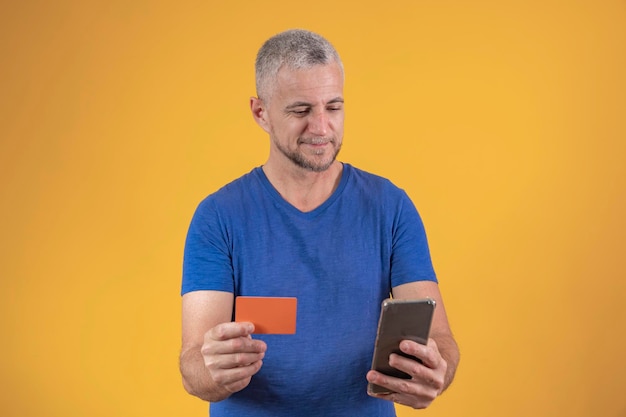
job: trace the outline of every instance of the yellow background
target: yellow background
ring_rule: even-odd
[[[206,416],[206,405],[182,391],[177,365],[180,321],[179,292],[183,242],[192,211],[203,196],[265,161],[268,140],[249,115],[247,98],[254,94],[253,59],[263,39],[286,28],[305,27],[326,35],[341,52],[346,70],[346,137],[341,159],[387,177],[410,193],[425,220],[438,275],[463,358],[454,386],[426,412],[399,408],[399,416],[626,416],[626,296],[626,161],[626,2],[622,0],[408,1],[362,2],[87,1],[4,1],[0,7],[0,294],[0,376],[0,416]]]

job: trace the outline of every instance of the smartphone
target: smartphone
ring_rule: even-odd
[[[394,353],[410,358],[415,358],[400,351],[399,345],[402,340],[411,340],[421,344],[427,344],[434,311],[436,304],[433,299],[427,298],[423,299],[387,299],[383,301],[378,326],[371,369],[393,377],[409,379],[409,375],[389,365],[389,356]],[[369,383],[367,392],[378,394],[391,393],[389,389]]]

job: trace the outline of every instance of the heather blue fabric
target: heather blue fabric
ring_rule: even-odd
[[[197,208],[189,228],[184,255],[182,293],[199,290],[216,290],[251,296],[287,296],[299,298],[296,335],[254,335],[268,344],[263,366],[247,388],[225,400],[211,405],[210,417],[244,416],[395,416],[393,403],[367,397],[365,376],[370,367],[381,301],[388,297],[392,288],[405,283],[422,280],[436,281],[422,221],[406,193],[385,179],[344,164],[342,177],[336,190],[328,200],[311,212],[303,213],[285,201],[272,186],[261,168],[256,168],[204,199]]]

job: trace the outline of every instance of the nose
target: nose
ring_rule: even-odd
[[[327,135],[329,131],[329,120],[328,116],[324,110],[322,110],[311,113],[308,125],[308,129],[311,134],[317,136],[323,137]]]

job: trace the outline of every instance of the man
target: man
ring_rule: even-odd
[[[393,402],[424,409],[451,384],[460,355],[449,327],[430,256],[421,218],[406,194],[388,181],[335,160],[343,140],[344,105],[343,94],[343,67],[337,52],[323,37],[307,31],[293,29],[270,38],[259,51],[256,63],[257,97],[249,99],[253,118],[270,137],[270,152],[266,163],[207,197],[195,211],[186,242],[182,290],[183,318],[180,366],[186,391],[211,403],[210,416],[395,416]],[[397,299],[430,297],[438,302],[427,346],[404,340],[400,349],[417,360],[391,354],[390,365],[410,375],[411,379],[397,379],[370,370],[380,304],[390,293]],[[297,331],[295,335],[253,335],[254,324],[231,322],[236,295],[298,297]],[[386,387],[393,393],[372,397],[367,394],[367,381]]]

